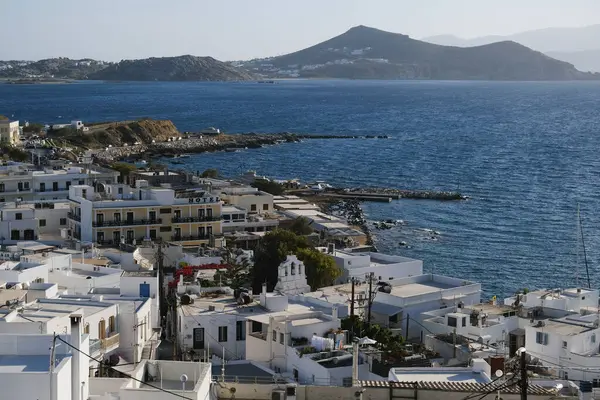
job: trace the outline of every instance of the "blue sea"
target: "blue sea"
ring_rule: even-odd
[[[579,203],[592,288],[599,287],[600,223],[600,83],[590,82],[541,83],[377,81],[282,81],[275,84],[237,83],[116,83],[85,82],[66,85],[0,85],[0,114],[37,122],[56,123],[79,119],[86,121],[120,120],[144,117],[171,119],[181,131],[196,131],[213,125],[227,132],[288,132],[350,135],[389,135],[389,139],[355,140],[314,140],[231,153],[222,152],[194,155],[187,166],[194,171],[214,167],[231,176],[252,168],[264,175],[280,178],[318,179],[346,186],[380,186],[413,189],[459,190],[472,198],[461,202],[402,200],[388,204],[364,203],[369,220],[396,219],[406,223],[385,231],[375,231],[379,251],[423,259],[426,271],[480,281],[487,295],[507,296],[520,288],[557,288],[588,284],[578,227],[576,210]],[[430,230],[440,231],[437,240],[432,240]]]

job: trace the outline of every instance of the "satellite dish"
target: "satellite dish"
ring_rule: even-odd
[[[496,377],[499,378],[503,376],[503,371],[501,370],[497,370],[495,373]]]

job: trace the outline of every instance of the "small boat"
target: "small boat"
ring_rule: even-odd
[[[189,154],[183,154],[179,155],[179,158],[189,158],[192,156]]]

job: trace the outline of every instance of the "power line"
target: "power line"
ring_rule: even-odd
[[[111,366],[108,366],[108,370],[109,369],[116,371],[130,379],[148,386],[160,391],[167,393],[180,398],[189,400],[193,400],[193,399],[165,389],[159,387],[143,381],[136,378],[131,375],[122,372]],[[68,346],[72,349],[77,351],[92,360],[101,364],[102,362],[69,343],[58,336],[56,336],[56,339],[62,342]]]

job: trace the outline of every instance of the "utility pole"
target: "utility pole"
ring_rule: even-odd
[[[164,260],[164,256],[162,247],[162,243],[158,243],[157,246],[156,259],[157,263],[159,286],[159,302],[161,322],[166,325],[165,319],[167,314],[167,300],[165,295],[164,282],[164,268],[163,264]],[[165,329],[165,326],[162,327]]]
[[[527,400],[528,382],[526,362],[526,353],[525,349],[522,348],[520,352],[520,360],[521,378],[520,382],[521,394],[521,400]]]
[[[55,395],[56,389],[54,383],[54,379],[55,359],[56,337],[56,333],[54,333],[53,338],[50,357],[49,373],[50,383],[50,399],[52,400],[56,400],[56,396]]]
[[[354,317],[355,305],[355,279],[356,278],[352,277],[351,282],[351,304],[350,313],[351,317]]]
[[[371,324],[371,311],[373,299],[372,284],[374,274],[372,271],[369,275],[369,289],[368,308],[368,318],[367,320],[369,328]]]
[[[406,327],[405,338],[407,342],[408,340],[409,324],[410,320],[410,316],[411,315],[407,314],[406,319]]]

